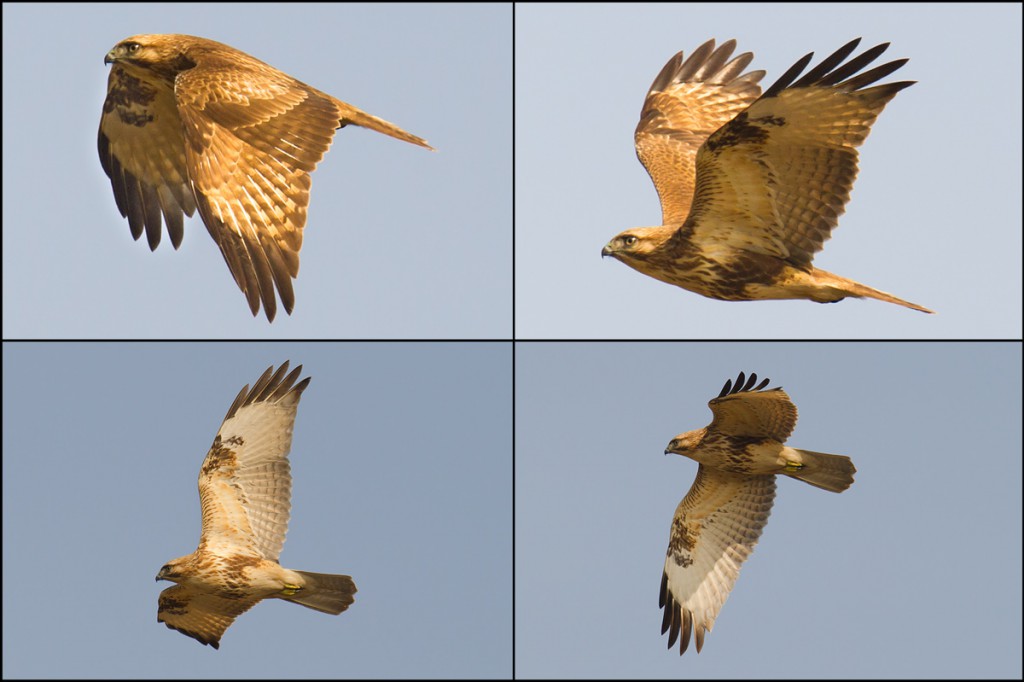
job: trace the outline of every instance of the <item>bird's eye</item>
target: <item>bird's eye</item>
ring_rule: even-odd
[[[632,235],[624,237],[623,241],[626,246],[630,246],[634,245],[637,241],[637,237]]]
[[[129,53],[133,53],[138,51],[141,46],[137,43],[133,42],[126,45],[126,51]]]

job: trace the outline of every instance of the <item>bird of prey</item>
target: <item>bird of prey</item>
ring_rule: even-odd
[[[835,493],[849,489],[856,469],[848,457],[791,448],[784,444],[796,425],[797,409],[781,387],[763,390],[770,380],[766,379],[756,386],[757,374],[751,374],[747,380],[741,371],[734,384],[727,380],[719,396],[708,402],[714,416],[710,426],[676,435],[664,451],[688,457],[700,463],[695,481],[674,515],[660,590],[660,606],[664,609],[662,633],[669,632],[668,649],[680,638],[679,654],[686,652],[693,633],[698,654],[738,576],[739,569],[754,548],[770,514],[776,490],[775,475],[782,474]]]
[[[624,230],[605,246],[602,252],[651,277],[717,300],[810,299],[823,304],[849,297],[878,299],[926,312],[931,310],[812,266],[812,261],[844,212],[857,172],[858,151],[878,115],[896,93],[914,83],[909,80],[866,87],[899,69],[908,59],[896,60],[859,73],[889,47],[883,43],[846,62],[861,40],[852,40],[801,77],[814,54],[807,54],[762,94],[759,83],[765,71],[742,72],[754,57],[749,51],[729,60],[736,46],[733,39],[716,48],[714,39],[703,44],[684,61],[682,51],[669,60],[650,86],[635,133],[636,153],[654,182],[662,205],[662,225]]]
[[[306,572],[284,568],[277,561],[285,539],[290,514],[291,478],[288,458],[298,403],[311,378],[295,383],[302,370],[301,364],[286,376],[288,361],[278,369],[268,368],[250,389],[247,384],[235,398],[201,467],[198,482],[202,513],[202,531],[197,551],[164,564],[155,579],[178,583],[159,594],[158,621],[217,650],[222,635],[237,617],[265,598],[278,598],[329,614],[339,614],[353,604],[356,588],[350,576]]]
[[[361,126],[432,150],[425,140],[301,82],[237,49],[208,39],[184,35],[137,35],[119,42],[104,58],[112,66],[98,134],[98,148],[102,167],[110,179],[118,210],[128,221],[132,235],[137,241],[145,231],[151,251],[159,245],[163,223],[176,250],[183,239],[183,214],[192,216],[196,209],[221,252],[254,317],[262,304],[269,322],[276,315],[275,287],[288,314],[295,307],[292,281],[297,275],[313,170],[329,148],[336,130],[347,125]]]

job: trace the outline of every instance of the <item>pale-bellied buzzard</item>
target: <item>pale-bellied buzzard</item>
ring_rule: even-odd
[[[247,384],[235,398],[201,467],[198,482],[202,513],[202,531],[197,551],[164,564],[155,579],[178,583],[159,594],[158,621],[213,648],[219,648],[220,637],[237,617],[265,598],[279,598],[330,614],[339,614],[353,604],[356,588],[350,576],[304,572],[283,568],[277,561],[286,537],[291,505],[291,476],[288,458],[298,403],[311,378],[295,383],[301,372],[301,364],[286,376],[288,361],[278,369],[268,368],[250,390]]]
[[[763,390],[770,380],[766,379],[756,386],[757,376],[752,373],[747,381],[742,371],[734,383],[727,381],[718,397],[708,403],[715,417],[708,427],[676,435],[664,452],[683,455],[700,463],[695,482],[675,511],[660,589],[660,605],[664,610],[662,633],[669,632],[668,648],[680,638],[680,656],[686,651],[693,633],[699,652],[737,578],[741,566],[754,548],[767,521],[774,500],[776,475],[780,473],[832,492],[842,492],[851,486],[856,470],[848,457],[791,448],[783,444],[795,427],[798,411],[782,388]]]

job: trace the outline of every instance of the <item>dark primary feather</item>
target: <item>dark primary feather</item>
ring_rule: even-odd
[[[293,388],[293,384],[301,373],[302,365],[298,365],[288,376],[282,379],[287,371],[290,361],[286,361],[275,371],[273,366],[268,368],[253,385],[251,390],[248,384],[244,386],[236,397],[224,418],[224,422],[235,415],[239,409],[245,406],[260,402],[276,402],[293,390],[300,395],[310,383],[311,377],[305,379]]]
[[[745,374],[741,370],[735,382],[735,389],[732,380],[727,380],[721,392],[717,397],[721,398],[727,395],[735,393],[754,391],[760,391],[771,381],[767,377],[758,385],[754,389],[753,387],[757,380],[757,373],[752,373],[744,385]]]
[[[788,70],[763,93],[762,99],[779,95],[782,91],[788,88],[821,87],[841,86],[844,91],[854,91],[877,81],[895,71],[909,61],[905,59],[897,60],[881,65],[843,83],[844,79],[849,78],[876,59],[889,47],[890,43],[884,43],[871,48],[843,65],[843,60],[853,52],[862,40],[858,38],[851,41],[827,57],[819,64],[798,80],[796,79],[813,58],[814,53],[808,53]],[[884,85],[895,92],[913,84],[913,80]]]

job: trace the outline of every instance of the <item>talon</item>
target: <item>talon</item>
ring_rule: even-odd
[[[285,583],[283,588],[281,592],[284,596],[293,596],[303,589],[301,586]]]

